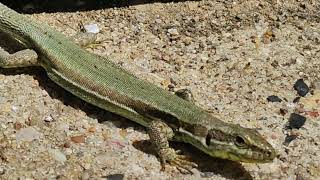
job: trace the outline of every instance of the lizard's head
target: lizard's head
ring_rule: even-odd
[[[256,130],[242,127],[238,125],[230,124],[226,124],[221,128],[213,128],[208,131],[205,140],[206,153],[216,155],[221,158],[244,162],[268,162],[272,161],[275,157],[276,153],[274,149]]]
[[[190,143],[194,145],[199,148],[206,153],[214,157],[236,161],[258,163],[270,162],[275,158],[276,154],[274,149],[256,130],[242,127],[238,125],[231,124],[219,123],[209,129],[205,128],[201,125],[197,127],[194,126],[192,129],[193,133],[189,130],[184,132],[184,136],[192,135],[193,137]]]

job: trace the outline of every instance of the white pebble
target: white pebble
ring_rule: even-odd
[[[16,140],[19,141],[30,141],[40,139],[40,138],[42,134],[37,131],[37,130],[32,127],[26,127],[28,128],[24,128],[18,131],[16,135]]]
[[[63,154],[60,150],[56,149],[49,149],[48,151],[55,160],[61,162],[65,162],[67,159],[64,153]]]
[[[100,29],[98,25],[96,24],[88,24],[83,26],[86,31],[86,32],[91,33],[92,33],[96,34],[100,32]]]

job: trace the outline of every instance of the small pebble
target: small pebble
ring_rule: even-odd
[[[279,111],[282,116],[286,115],[288,112],[288,110],[286,109],[280,108],[280,110]]]
[[[318,111],[308,111],[307,114],[312,117],[315,118],[319,117],[320,115]]]
[[[287,136],[286,136],[285,140],[283,144],[283,145],[288,146],[290,143],[291,142],[297,138],[297,136],[295,135],[289,135]]]
[[[202,178],[210,178],[214,176],[215,174],[212,172],[203,172],[200,174]]]
[[[90,178],[90,173],[88,171],[84,171],[81,177],[81,180],[89,180]]]
[[[63,154],[60,150],[56,149],[49,149],[48,151],[56,161],[63,162],[65,162],[67,159],[64,153]]]
[[[188,101],[193,102],[194,100],[193,94],[192,94],[191,90],[187,89],[181,89],[177,91],[176,90],[175,95],[176,95],[181,98]]]
[[[290,115],[289,122],[289,127],[292,128],[298,129],[302,127],[304,124],[306,120],[306,117],[300,115],[295,113],[293,113]]]
[[[294,89],[296,90],[299,95],[304,97],[310,90],[308,86],[307,86],[303,80],[304,79],[300,79],[296,81],[294,85]]]
[[[17,106],[13,106],[11,107],[12,111],[17,112],[19,108]]]
[[[54,121],[53,117],[50,115],[46,116],[45,116],[43,120],[46,122],[49,122],[47,123]]]
[[[267,97],[268,102],[280,102],[283,100],[281,99],[277,96],[273,95]]]
[[[37,130],[32,127],[29,127],[21,129],[16,133],[16,137],[17,141],[25,141],[29,142],[31,141],[40,139],[40,138],[42,134],[37,131]]]
[[[4,175],[6,171],[7,170],[1,167],[0,168],[0,175]]]
[[[84,143],[85,141],[85,136],[83,135],[78,135],[80,136],[75,136],[71,137],[71,141],[75,143]]]
[[[171,84],[168,85],[169,90],[173,91],[175,87],[175,85],[171,83]]]
[[[301,97],[296,97],[295,99],[294,97],[293,103],[295,103],[299,102]]]
[[[6,102],[6,98],[1,96],[0,97],[0,104],[1,104]]]
[[[14,129],[16,130],[20,130],[23,126],[21,123],[17,122],[15,123],[14,124]]]
[[[98,25],[96,24],[86,24],[88,25],[83,25],[84,30],[87,32],[96,34],[100,32],[100,29]]]
[[[175,28],[170,28],[169,30],[168,28],[168,33],[172,35],[179,35],[179,33],[177,29]]]
[[[71,146],[72,145],[68,142],[67,142],[63,144],[63,147],[66,148],[70,148]]]
[[[114,174],[106,176],[106,179],[109,180],[123,180],[124,179],[124,175],[122,174]]]
[[[178,84],[176,79],[172,77],[170,79],[171,84],[173,84],[175,86]]]
[[[320,90],[320,80],[316,80],[318,81],[315,81],[313,85],[314,89],[319,90]]]
[[[123,129],[119,130],[119,135],[123,138],[127,138],[128,134],[127,130],[126,129]]]
[[[88,130],[88,132],[92,133],[96,132],[96,127],[89,127]]]

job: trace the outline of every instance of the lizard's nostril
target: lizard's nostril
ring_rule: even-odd
[[[270,151],[266,153],[269,158],[271,156],[271,152]]]

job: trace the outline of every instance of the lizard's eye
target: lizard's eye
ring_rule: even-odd
[[[240,147],[242,147],[246,145],[245,140],[240,136],[236,136],[235,140],[235,144]]]

